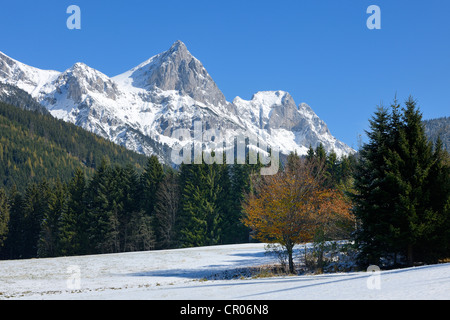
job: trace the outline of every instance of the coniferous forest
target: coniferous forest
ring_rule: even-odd
[[[258,176],[261,165],[197,164],[183,164],[176,169],[163,166],[156,156],[146,158],[128,151],[81,129],[36,111],[28,111],[0,102],[0,241],[0,258],[5,259],[19,259],[123,252],[253,242],[255,238],[274,239],[273,235],[261,236],[262,230],[245,222],[249,199],[262,198],[265,202],[261,208],[261,220],[270,208],[281,205],[282,197],[266,198],[257,193],[268,192],[268,181]],[[278,173],[286,181],[301,174],[306,166],[300,165],[304,160],[316,182],[320,180],[320,197],[331,199],[331,189],[339,198],[355,223],[343,233],[332,233],[327,240],[341,236],[353,241],[358,250],[360,265],[377,264],[411,265],[417,262],[434,262],[450,257],[450,158],[440,139],[431,142],[426,136],[421,114],[414,100],[410,98],[403,107],[395,100],[390,108],[379,107],[370,121],[368,140],[355,155],[339,158],[332,152],[326,153],[322,145],[311,147],[304,158],[291,153]],[[336,210],[331,206],[323,207],[317,213],[325,212],[332,217]],[[310,235],[313,240],[319,237],[316,233]],[[323,235],[323,227],[315,229]],[[310,181],[303,178],[303,187]],[[295,197],[285,201],[296,202]]]
[[[44,179],[40,182],[30,183],[22,194],[13,187],[6,192],[2,189],[0,196],[2,212],[1,230],[2,238],[1,254],[3,259],[9,259],[123,252],[244,242],[248,242],[248,230],[240,223],[241,209],[240,204],[248,187],[241,181],[248,181],[251,167],[219,165],[184,165],[177,171],[170,169],[165,170],[156,157],[152,155],[140,174],[132,165],[112,165],[103,158],[91,178],[87,178],[82,170],[76,168],[72,178],[65,184],[58,180],[51,183]]]
[[[0,104],[0,185],[9,188],[15,186],[18,190],[23,191],[31,181],[39,182],[44,178],[51,180],[59,179],[63,181],[70,179],[77,167],[90,177],[103,158],[109,158],[113,163],[121,165],[130,164],[137,169],[142,169],[146,162],[146,157],[135,153],[113,143],[72,124],[56,119],[48,114],[42,114],[41,110],[26,110],[1,102]]]

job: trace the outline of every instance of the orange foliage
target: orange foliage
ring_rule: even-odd
[[[313,176],[309,167],[304,164],[292,170],[281,171],[272,176],[263,176],[256,184],[254,193],[250,194],[244,206],[245,216],[243,223],[254,231],[254,237],[263,242],[278,243],[284,246],[292,248],[295,244],[311,241],[319,227],[328,234],[333,234],[336,225],[342,223],[351,223],[352,217],[349,211],[350,204],[339,191],[322,188],[319,176]]]

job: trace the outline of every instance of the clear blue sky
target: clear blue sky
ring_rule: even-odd
[[[332,133],[339,139],[356,148],[358,134],[364,134],[369,119],[378,104],[390,105],[395,95],[403,102],[410,94],[417,99],[425,119],[450,115],[450,0],[415,1],[411,0],[279,0],[275,1],[255,0],[237,0],[107,1],[62,0],[48,1],[15,1],[2,1],[0,9],[0,51],[24,63],[44,69],[65,70],[79,60],[110,76],[119,74],[137,65],[152,56],[168,49],[175,40],[182,40],[194,56],[202,62],[230,102],[237,96],[248,99],[259,90],[284,90],[289,92],[297,103],[306,102],[328,125]],[[81,30],[70,30],[66,28],[67,8],[71,3],[81,7]],[[370,30],[366,27],[367,7],[374,4],[381,8],[381,30]]]

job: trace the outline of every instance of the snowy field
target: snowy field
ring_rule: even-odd
[[[275,262],[274,258],[265,255],[264,244],[242,244],[210,247],[157,251],[88,256],[6,261],[0,261],[0,299],[154,299],[177,300],[260,300],[335,299],[450,299],[450,264],[442,264],[403,269],[384,271],[377,273],[360,272],[263,278],[231,277],[235,271]]]

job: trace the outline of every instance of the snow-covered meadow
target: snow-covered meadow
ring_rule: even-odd
[[[330,273],[315,275],[264,277],[248,277],[243,270],[276,262],[275,257],[265,255],[264,244],[242,244],[196,248],[100,255],[43,259],[0,261],[0,299],[154,299],[177,300],[267,300],[316,299],[450,299],[450,264],[441,264],[371,273],[365,272]]]

